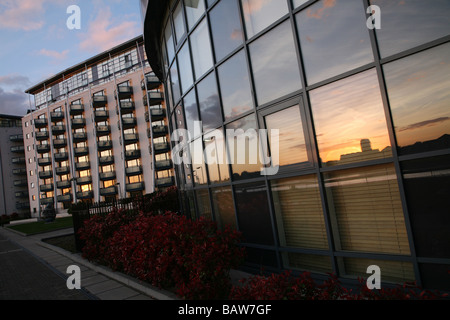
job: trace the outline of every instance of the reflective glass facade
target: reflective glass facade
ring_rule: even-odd
[[[344,278],[366,277],[367,267],[372,264],[380,265],[383,280],[387,282],[415,281],[430,288],[450,289],[450,196],[450,17],[450,2],[437,0],[432,6],[420,0],[387,1],[381,0],[266,0],[174,0],[162,9],[165,13],[157,41],[161,47],[151,48],[159,53],[162,79],[166,85],[172,133],[178,129],[188,129],[187,156],[203,161],[176,165],[177,183],[183,194],[183,210],[194,218],[204,216],[242,231],[248,253],[247,266],[277,270],[306,270],[316,273],[334,272]],[[381,29],[369,28],[367,8],[376,4],[381,10]],[[262,174],[262,169],[273,169],[278,166],[275,174]],[[195,132],[195,121],[202,121]],[[260,134],[262,129],[267,130],[267,137]]]

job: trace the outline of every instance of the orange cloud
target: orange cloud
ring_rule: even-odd
[[[65,50],[61,52],[50,50],[45,49],[41,49],[38,53],[38,54],[53,58],[54,59],[58,60],[62,60],[66,58],[68,53],[69,53],[69,50]]]
[[[336,4],[336,0],[327,0],[323,1],[323,7],[320,8],[314,11],[310,9],[307,10],[307,16],[313,18],[320,19],[322,18],[324,14],[326,9],[334,7]]]
[[[113,25],[111,17],[112,16],[110,8],[106,7],[100,11],[94,21],[89,24],[88,31],[81,36],[80,49],[87,51],[105,51],[136,36],[140,33],[139,24],[135,21],[124,21],[117,25]]]

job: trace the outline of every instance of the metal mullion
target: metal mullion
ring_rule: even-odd
[[[395,169],[397,176],[397,181],[402,205],[404,221],[408,238],[408,243],[410,248],[410,252],[416,280],[419,286],[422,285],[421,276],[417,260],[416,252],[413,235],[411,223],[409,216],[407,201],[403,182],[403,178],[398,156],[397,146],[394,126],[387,92],[387,88],[382,67],[380,61],[380,53],[376,36],[376,32],[374,29],[368,30],[369,32],[371,44],[375,62],[375,67],[377,71],[377,75],[385,114],[385,120],[387,124],[389,136],[390,139]],[[369,0],[362,0],[365,9],[370,6]],[[369,18],[369,14],[366,13],[366,18]]]

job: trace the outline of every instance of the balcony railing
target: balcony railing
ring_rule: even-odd
[[[34,121],[34,125],[36,128],[40,128],[45,127],[48,125],[48,122],[46,118],[42,118],[38,119],[35,119]]]
[[[98,145],[97,143],[98,149],[99,151],[103,151],[112,149],[113,146],[112,141],[108,140],[106,141],[98,141]]]
[[[83,185],[87,184],[92,183],[92,177],[90,176],[86,176],[84,177],[79,177],[76,179],[77,185]]]
[[[49,138],[49,134],[48,131],[38,131],[40,132],[36,132],[35,135],[36,140],[39,141],[45,140]]]
[[[54,148],[61,148],[66,146],[67,144],[67,140],[65,139],[55,139],[57,140],[53,140],[53,144]]]
[[[52,178],[53,176],[53,172],[51,171],[42,171],[40,172],[39,173],[39,178],[41,179],[45,179]]]
[[[153,136],[154,138],[164,136],[168,134],[168,130],[167,126],[163,125],[152,126],[153,134]],[[151,137],[151,135],[148,136]]]
[[[133,93],[133,88],[130,86],[118,86],[117,89],[117,94],[120,100],[121,99],[125,99],[130,98]]]
[[[82,104],[71,104],[70,107],[70,114],[73,115],[78,115],[83,113],[84,111],[84,105]]]
[[[50,157],[46,157],[42,158],[38,158],[38,165],[41,166],[46,166],[52,164],[52,158]]]
[[[103,172],[99,173],[99,177],[101,181],[114,180],[116,177],[116,172],[114,171],[110,171],[108,172]]]
[[[135,109],[135,105],[134,102],[130,102],[128,101],[126,102],[120,102],[121,113],[124,114],[132,113]]]
[[[70,172],[70,168],[67,166],[62,166],[64,167],[59,167],[55,168],[56,174],[58,175],[62,175],[69,174]]]
[[[108,135],[111,133],[111,127],[108,125],[100,125],[102,126],[97,126],[96,130],[97,134],[97,136],[101,136]]]
[[[57,196],[57,202],[71,202],[72,200],[72,194],[68,193],[70,194],[61,195]]]
[[[17,135],[11,135],[10,137],[10,141],[15,142],[23,142],[23,134],[19,134]]]
[[[157,108],[159,109],[150,109],[151,117],[152,117],[152,121],[159,121],[165,118],[166,116],[165,109],[161,108]]]
[[[81,199],[81,200],[85,199],[89,199],[93,198],[93,191],[87,191],[83,192],[78,192],[76,193],[77,199]]]
[[[58,121],[63,120],[65,116],[64,114],[65,113],[60,111],[58,112],[51,112],[50,115],[52,121]]]
[[[29,195],[28,191],[22,191],[18,192],[15,192],[15,197],[18,198],[28,198],[29,196]]]
[[[86,124],[86,119],[84,118],[76,118],[72,119],[72,128],[75,129],[84,127]]]
[[[87,133],[85,132],[78,132],[73,134],[73,141],[76,142],[83,142],[87,140]]]
[[[90,169],[90,162],[80,162],[75,164],[76,170],[80,171]]]
[[[156,179],[155,184],[155,186],[160,188],[163,187],[168,187],[174,185],[174,178],[172,177],[165,177],[167,178],[162,178]]]
[[[141,191],[145,189],[145,185],[144,182],[136,182],[138,183],[134,183],[126,184],[126,191],[129,192]]]
[[[125,159],[127,160],[131,160],[135,159],[140,158],[141,154],[140,150],[126,150],[125,153]]]
[[[54,135],[58,135],[63,133],[67,130],[66,129],[65,125],[55,125],[53,126],[52,127],[52,134]]]
[[[89,148],[87,147],[79,147],[74,149],[74,155],[78,157],[79,156],[84,156],[89,154]]]
[[[139,137],[138,134],[134,133],[129,133],[131,134],[124,134],[124,140],[125,144],[127,144],[134,143],[139,141]]]
[[[24,153],[25,149],[24,146],[12,146],[11,148],[10,146],[10,151],[14,153]]]
[[[94,113],[95,120],[96,122],[105,121],[109,118],[109,112],[106,110],[96,110]]]
[[[51,182],[51,184],[48,184],[40,185],[40,191],[43,192],[50,192],[54,190],[54,186]]]
[[[114,156],[105,156],[103,157],[99,157],[99,164],[102,165],[109,165],[114,164]]]
[[[132,128],[136,126],[137,124],[137,119],[134,117],[124,117],[126,118],[122,118],[122,127],[125,129]]]
[[[160,160],[155,162],[155,169],[159,171],[166,170],[172,168],[172,161],[170,160]]]
[[[106,105],[107,101],[107,96],[101,95],[94,95],[93,94],[92,101],[94,107],[100,107]]]
[[[40,144],[42,145],[37,145],[36,148],[37,152],[41,154],[43,153],[47,153],[50,152],[50,145],[48,144]]]
[[[116,186],[110,186],[112,187],[102,188],[100,190],[100,195],[103,196],[108,196],[115,195],[119,192],[118,191]]]
[[[52,197],[46,197],[48,198],[44,198],[40,199],[40,203],[41,205],[54,204],[54,198]]]
[[[19,168],[17,169],[13,169],[12,171],[13,175],[18,175],[20,176],[27,175],[27,170],[24,168]],[[25,158],[24,161],[25,163]]]
[[[59,162],[68,160],[68,153],[64,152],[60,153],[55,153],[54,156],[55,161]]]
[[[23,179],[19,180],[15,180],[13,184],[14,184],[15,187],[23,187],[27,186],[27,179]]]
[[[130,167],[126,168],[126,175],[128,176],[132,176],[140,174],[144,171],[142,171],[142,166],[132,166],[134,167]]]
[[[56,187],[59,189],[66,189],[71,187],[71,181],[67,180],[62,180],[64,181],[59,181],[56,183]]]
[[[24,164],[26,163],[26,159],[23,157],[15,157],[11,159],[11,161],[12,163],[17,165]]]
[[[163,143],[156,143],[154,144],[155,154],[160,154],[165,153],[169,151],[170,151],[170,147],[169,143],[165,142]]]
[[[141,86],[142,90],[145,90],[147,86],[147,90],[151,90],[156,89],[161,85],[161,83],[158,77],[151,75],[146,75],[144,80],[141,81]],[[144,82],[145,80],[146,82],[146,83]]]
[[[147,96],[146,94],[143,98],[143,104],[146,106],[152,106],[161,104],[164,100],[164,96],[163,92],[153,91],[149,91],[148,94],[149,99],[149,103],[148,104]]]

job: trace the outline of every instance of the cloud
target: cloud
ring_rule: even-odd
[[[29,109],[29,104],[27,96],[23,91],[19,89],[15,89],[11,92],[7,92],[2,88],[0,86],[0,114],[13,115],[17,115],[22,116],[26,114],[28,107]]]
[[[320,8],[315,11],[308,9],[307,14],[307,16],[312,18],[321,19],[325,13],[325,11],[326,9],[334,7],[336,4],[336,0],[327,0],[323,1],[323,7]]]
[[[30,81],[28,77],[17,74],[11,74],[4,76],[0,76],[0,85],[12,86],[13,87],[18,88],[18,87],[22,88],[27,86],[30,85]]]
[[[40,55],[46,56],[52,58],[56,60],[62,60],[66,59],[67,55],[69,52],[69,50],[65,50],[61,52],[50,50],[45,49],[41,49],[38,53]]]
[[[0,5],[0,29],[8,29],[30,31],[39,29],[43,27],[44,23],[42,16],[44,12],[43,5],[45,0],[4,0]]]
[[[112,17],[111,9],[108,7],[103,7],[98,13],[95,19],[89,23],[88,30],[87,32],[81,35],[80,49],[86,51],[92,52],[105,51],[130,39],[141,33],[140,26],[136,20],[128,21],[123,21],[118,24],[114,25],[114,22],[111,17]]]
[[[439,123],[450,120],[450,117],[439,117],[441,118],[437,118],[429,120],[418,122],[399,129],[398,131],[400,132],[403,131],[411,130],[419,128],[432,126]]]

